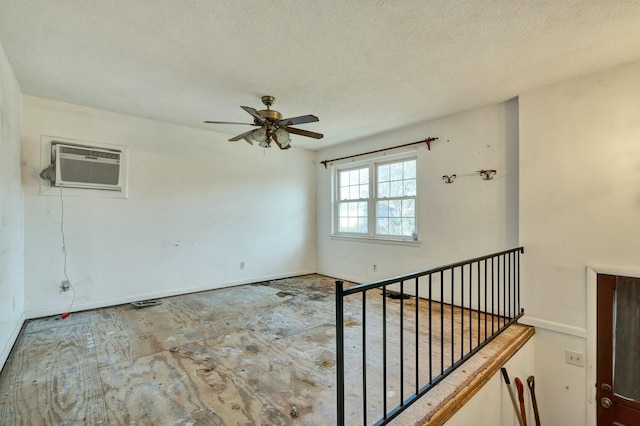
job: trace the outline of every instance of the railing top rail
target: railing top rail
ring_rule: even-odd
[[[379,288],[383,286],[413,279],[423,276],[440,272],[492,258],[506,254],[519,251],[520,253],[524,253],[524,247],[518,247],[511,249],[483,256],[454,263],[435,268],[402,275],[368,283],[361,284],[344,289],[342,295],[344,296],[365,291],[372,289]]]

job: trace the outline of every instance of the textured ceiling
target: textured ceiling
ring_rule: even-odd
[[[0,0],[0,41],[25,94],[221,132],[232,136],[246,130],[243,126],[205,125],[202,120],[250,122],[250,116],[238,107],[243,104],[261,109],[260,96],[268,94],[277,97],[274,107],[286,117],[314,113],[321,121],[298,127],[326,134],[320,142],[295,135],[293,145],[315,149],[506,100],[524,91],[640,59],[640,1],[634,0],[460,0],[405,0],[401,1],[327,0],[255,0]]]

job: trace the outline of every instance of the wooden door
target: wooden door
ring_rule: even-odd
[[[598,275],[597,284],[597,386],[598,426],[620,425],[629,426],[640,426],[640,279],[607,275]]]

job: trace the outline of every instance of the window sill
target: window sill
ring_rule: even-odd
[[[384,244],[407,246],[413,247],[417,247],[421,245],[423,241],[417,240],[396,239],[386,238],[376,238],[367,236],[363,236],[339,235],[333,234],[329,236],[333,240],[346,241],[367,243]]]

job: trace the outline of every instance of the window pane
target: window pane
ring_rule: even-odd
[[[411,236],[415,229],[415,220],[412,218],[403,218],[402,221],[402,235],[407,236]]]
[[[390,180],[402,180],[403,176],[403,164],[401,163],[394,163],[389,165],[390,171]]]
[[[353,201],[349,202],[341,202],[338,211],[338,232],[368,233],[367,225],[368,223],[367,215],[368,203],[365,201]]]
[[[401,226],[401,222],[402,220],[398,218],[390,218],[389,221],[389,235],[401,235],[402,230]]]
[[[364,168],[366,169],[360,169],[359,174],[359,183],[362,184],[368,184],[369,180],[369,172],[368,168]]]
[[[376,214],[378,218],[387,217],[390,215],[388,213],[389,209],[389,202],[387,201],[378,201],[376,204]]]
[[[401,217],[402,215],[402,200],[391,200],[393,201],[389,201],[389,217]]]
[[[378,166],[378,177],[377,182],[382,182],[389,181],[389,165],[380,165],[382,166]]]
[[[363,184],[365,185],[360,185],[360,198],[369,198],[369,188],[368,184]]]
[[[409,199],[407,199],[402,201],[402,217],[410,217],[414,218],[415,216],[415,200]]]
[[[359,194],[360,194],[358,185],[354,186],[351,186],[350,188],[349,199],[359,199]]]
[[[390,184],[390,196],[393,197],[400,197],[404,196],[403,186],[403,182],[401,181],[392,181]]]
[[[416,180],[414,179],[404,180],[404,196],[415,196],[416,194]]]
[[[344,171],[340,172],[340,187],[349,186],[349,172],[347,171]]]
[[[381,198],[389,197],[390,196],[389,187],[389,183],[380,183],[378,187],[378,197]]]
[[[349,185],[355,185],[359,183],[359,178],[360,170],[351,170],[349,173]]]
[[[367,216],[367,203],[365,202],[358,202],[357,205],[357,209],[358,217],[362,217],[366,218]]]
[[[416,178],[416,160],[412,160],[404,162],[403,167],[403,178],[406,179]]]
[[[349,199],[349,187],[341,187],[340,190],[340,200],[345,200]]]
[[[378,218],[376,222],[377,223],[376,230],[376,234],[381,235],[388,235],[388,223],[389,223],[388,219],[384,218],[385,219]]]

